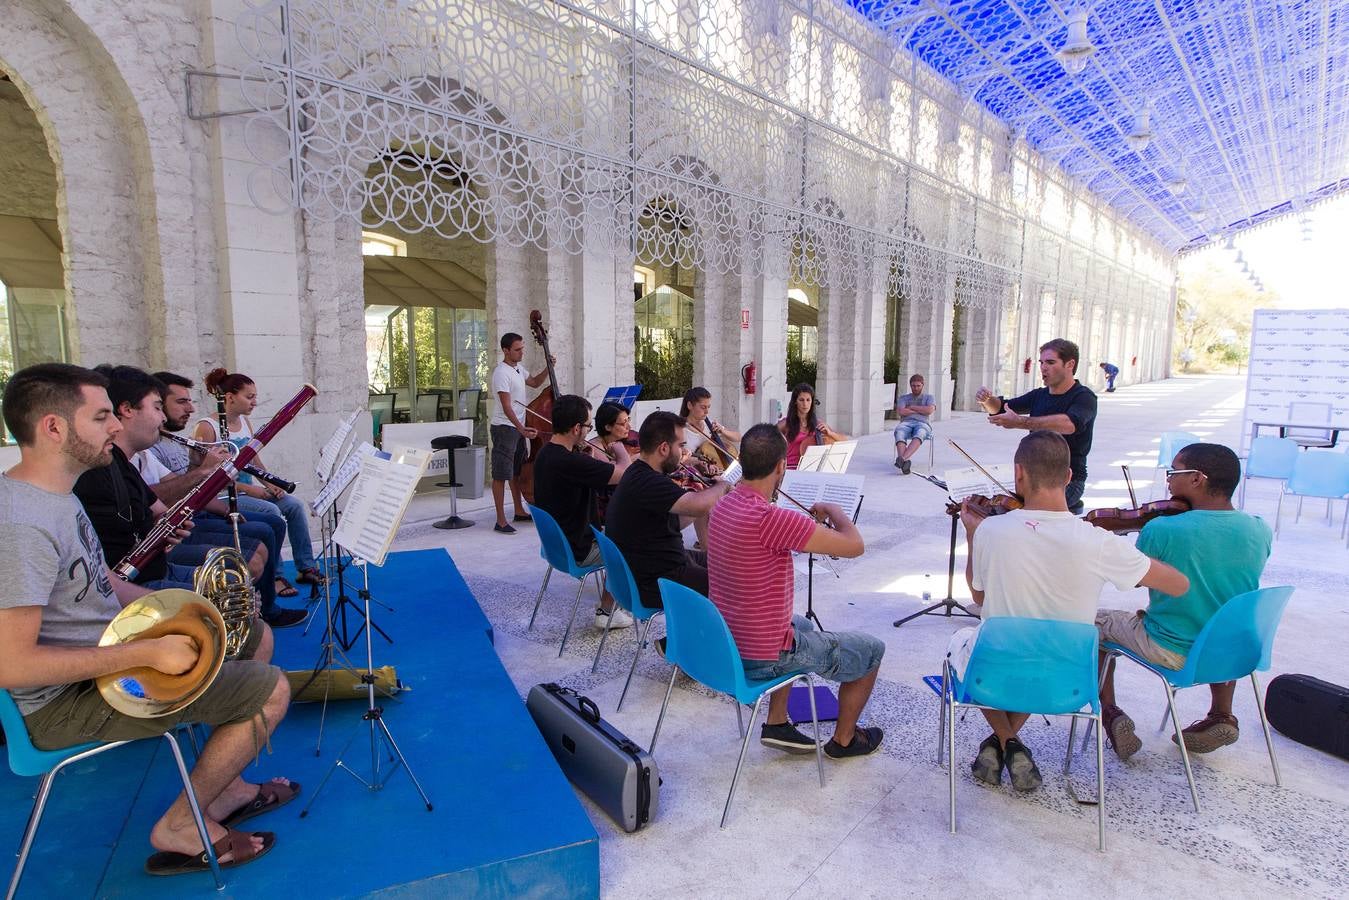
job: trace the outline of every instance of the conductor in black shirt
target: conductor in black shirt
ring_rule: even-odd
[[[664,577],[707,595],[708,590],[707,553],[685,549],[681,530],[696,519],[707,516],[715,504],[731,487],[719,479],[700,491],[687,490],[675,484],[669,476],[678,469],[686,451],[685,419],[669,412],[659,411],[648,414],[639,431],[639,458],[628,467],[609,502],[606,514],[606,532],[623,554],[633,574],[643,605],[662,608],[657,580]]]
[[[1079,348],[1072,342],[1058,337],[1041,346],[1039,362],[1041,376],[1045,386],[1011,399],[1005,399],[992,393],[987,387],[979,387],[974,399],[989,413],[990,423],[1006,428],[1052,431],[1063,435],[1069,447],[1072,478],[1065,491],[1069,511],[1079,515],[1083,508],[1082,498],[1087,478],[1086,458],[1091,448],[1094,423],[1097,411],[1097,396],[1075,378],[1079,359]]]

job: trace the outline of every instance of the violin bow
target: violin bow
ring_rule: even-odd
[[[551,427],[553,424],[550,419],[530,408],[525,404],[517,400],[513,400],[512,402],[522,407],[527,415],[532,415],[541,420]]]
[[[1010,490],[997,479],[993,476],[977,461],[953,440],[948,438],[948,443],[952,446],[971,463],[994,485],[1000,489],[1003,493],[1011,496],[1015,496],[1015,492]]]
[[[1126,483],[1127,488],[1130,496],[1131,507],[1136,509],[1138,506],[1134,489],[1132,483],[1128,464],[1122,464],[1121,467]]]
[[[701,435],[710,442],[729,458],[738,462],[738,456],[728,449],[717,445],[710,435],[699,427],[690,423],[686,423],[688,427]],[[810,508],[798,501],[779,486],[777,492],[808,515],[814,516]]]

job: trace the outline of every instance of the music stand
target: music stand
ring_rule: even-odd
[[[634,384],[635,385],[614,386],[609,388],[600,404],[607,402],[615,402],[621,405],[630,412],[633,405],[641,393],[642,385]]]
[[[863,476],[826,472],[804,471],[798,469],[787,472],[781,487],[795,499],[807,507],[818,501],[835,502],[841,505],[852,521],[856,524],[863,498],[861,491],[864,481]],[[820,721],[836,721],[838,716],[838,701],[836,695],[825,685],[813,686],[817,717]],[[803,721],[810,713],[810,697],[805,686],[797,685],[790,689],[788,701],[788,715],[794,721]],[[815,553],[807,553],[807,610],[805,615],[820,631],[824,631],[823,625],[813,607],[813,581]],[[777,505],[799,511],[796,505],[779,496]]]
[[[812,472],[820,472],[840,474],[845,473],[857,446],[857,440],[835,442],[834,444],[813,445],[806,447],[795,471]]]

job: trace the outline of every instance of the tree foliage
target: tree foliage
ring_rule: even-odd
[[[1253,312],[1255,308],[1277,305],[1277,297],[1269,293],[1259,294],[1251,284],[1218,260],[1211,260],[1204,266],[1183,272],[1177,293],[1175,356],[1182,372],[1239,371],[1248,359]]]

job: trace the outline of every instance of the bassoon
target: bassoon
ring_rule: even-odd
[[[287,403],[228,460],[224,462],[211,474],[167,511],[150,531],[111,571],[128,582],[133,580],[144,565],[164,549],[175,532],[217,496],[221,490],[234,481],[243,467],[251,462],[279,431],[293,419],[306,404],[316,396],[317,392],[313,385],[305,384],[299,392]]]

